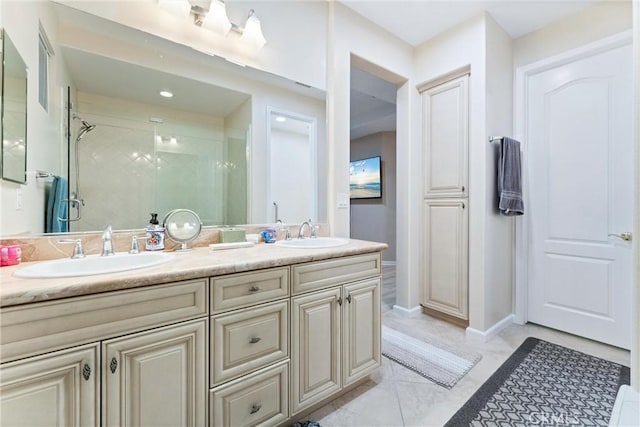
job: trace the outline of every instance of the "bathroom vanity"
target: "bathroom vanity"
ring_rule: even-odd
[[[381,257],[385,244],[352,240],[347,246],[322,249],[295,249],[263,244],[254,247],[221,251],[199,248],[187,253],[175,254],[175,260],[157,267],[104,275],[50,279],[18,279],[11,274],[22,266],[2,268],[1,321],[0,421],[1,425],[89,425],[122,426],[128,425],[215,426],[283,425],[294,421],[362,381],[380,365],[380,318]]]

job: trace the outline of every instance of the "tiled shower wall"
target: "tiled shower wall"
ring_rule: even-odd
[[[228,153],[246,152],[246,137],[240,140],[237,135],[246,135],[246,129],[225,129],[225,119],[169,110],[159,111],[156,107],[87,94],[79,94],[77,115],[97,126],[80,140],[78,150],[80,172],[79,193],[84,202],[81,213],[81,220],[71,223],[71,231],[83,231],[102,230],[108,223],[115,229],[135,229],[147,226],[150,212],[157,212],[160,222],[170,210],[180,208],[190,209],[198,214],[205,225],[246,223],[246,158],[237,156],[230,158]],[[234,187],[233,195],[242,206],[232,206],[228,197],[228,186]],[[70,176],[70,192],[75,190],[74,160]],[[75,144],[78,123],[73,123],[72,143]],[[72,219],[76,213],[73,208],[71,212]]]

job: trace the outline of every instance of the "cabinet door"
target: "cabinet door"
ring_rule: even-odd
[[[423,298],[423,303],[425,307],[462,319],[468,320],[468,221],[466,200],[456,200],[432,199],[424,201],[424,238],[425,246]]]
[[[41,356],[33,357],[2,365],[0,377],[0,426],[99,426],[99,420],[99,389],[99,370],[96,369],[98,359],[98,345],[94,344],[48,354]]]
[[[380,301],[380,277],[343,286],[343,326],[342,330],[343,340],[343,385],[345,386],[367,375],[380,366],[381,350]]]
[[[424,197],[466,197],[468,186],[468,75],[461,77],[422,92],[423,111],[424,182]]]
[[[206,399],[207,383],[206,352],[207,321],[203,319],[148,331],[103,342],[102,348],[103,362],[103,426],[201,426],[206,424]]]
[[[334,288],[298,297],[292,299],[291,328],[292,344],[292,415],[341,389],[340,370],[340,340],[341,318],[339,301],[341,301],[341,288]]]

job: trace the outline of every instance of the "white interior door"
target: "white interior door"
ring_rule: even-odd
[[[632,231],[633,212],[632,71],[632,46],[628,43],[556,66],[527,78],[526,130],[529,197],[527,215],[529,240],[528,279],[528,320],[537,323],[624,348],[630,348],[631,330],[632,243],[611,235]]]
[[[316,132],[315,119],[274,110],[269,111],[269,160],[268,167],[269,173],[267,218],[269,222],[274,222],[279,219],[286,223],[301,223],[309,219],[317,220]]]

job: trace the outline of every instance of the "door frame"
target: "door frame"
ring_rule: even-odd
[[[529,200],[528,150],[526,117],[527,115],[527,86],[529,78],[547,70],[598,54],[633,42],[633,30],[628,30],[541,60],[517,68],[515,74],[515,116],[514,131],[515,136],[522,144],[522,182],[523,196],[526,207]],[[530,206],[524,216],[516,218],[516,241],[515,250],[516,254],[515,277],[514,322],[522,325],[528,321],[528,283],[529,273],[528,268],[530,240],[529,236],[531,208]]]

